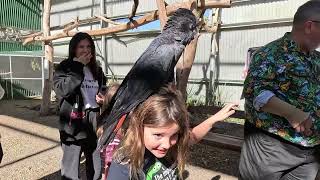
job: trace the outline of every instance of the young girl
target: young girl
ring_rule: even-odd
[[[182,179],[182,174],[185,166],[188,147],[190,143],[196,143],[204,137],[212,127],[215,122],[220,121],[228,117],[234,113],[235,104],[228,105],[219,112],[206,120],[202,123],[190,131],[187,110],[184,102],[180,93],[172,87],[162,88],[157,94],[151,96],[134,111],[129,122],[128,128],[119,148],[115,154],[108,173],[107,180],[118,180],[137,179],[141,180],[164,179]]]
[[[112,156],[115,149],[119,144],[122,136],[121,135],[121,129],[120,129],[112,142],[110,143],[101,150],[101,157],[103,170],[102,179],[104,179],[105,180],[108,172],[109,167],[112,161]],[[119,88],[120,84],[114,83],[108,86],[106,93],[104,97],[104,102],[101,109],[101,112],[108,113],[104,111],[107,109],[110,102],[113,96]],[[99,123],[99,127],[97,131],[97,135],[99,138],[102,134],[103,130],[103,125],[102,127]]]

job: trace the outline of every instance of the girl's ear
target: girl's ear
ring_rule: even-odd
[[[103,126],[101,126],[97,129],[96,133],[98,138],[100,138],[100,137],[103,133]]]

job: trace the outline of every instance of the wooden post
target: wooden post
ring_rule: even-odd
[[[186,92],[188,80],[192,66],[194,61],[197,45],[198,37],[197,37],[188,45],[187,46],[184,52],[178,62],[176,66],[176,75],[177,87],[181,92],[185,99],[186,101],[187,96]],[[205,27],[205,29],[209,32],[215,33],[217,31],[218,25],[218,19],[219,15],[217,9],[217,12],[213,18],[213,23],[212,27]],[[229,0],[225,0],[225,2],[227,1]],[[202,14],[204,13],[199,13]]]
[[[176,78],[177,86],[178,90],[180,90],[185,100],[186,100],[187,96],[187,92],[186,92],[189,75],[193,64],[196,52],[197,44],[199,36],[196,36],[195,39],[188,44],[185,49],[176,66]]]
[[[40,115],[47,115],[50,113],[51,97],[52,82],[53,74],[53,47],[51,42],[49,41],[44,41],[45,47],[45,68],[47,68],[47,75],[45,75],[44,85],[43,90],[41,107],[40,111]],[[43,17],[43,36],[45,37],[50,36],[50,16],[51,4],[51,0],[44,0]]]
[[[159,14],[160,26],[161,31],[162,31],[164,26],[166,23],[168,19],[165,5],[165,1],[163,0],[156,0]]]

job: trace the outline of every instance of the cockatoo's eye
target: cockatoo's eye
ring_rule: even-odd
[[[190,30],[194,30],[195,28],[196,27],[192,24],[190,24],[189,27]]]

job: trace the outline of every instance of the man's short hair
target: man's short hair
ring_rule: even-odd
[[[293,24],[295,25],[303,23],[307,21],[312,20],[320,21],[320,0],[311,0],[300,6],[294,16]]]

